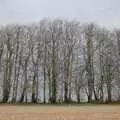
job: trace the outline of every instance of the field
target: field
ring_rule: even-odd
[[[28,106],[18,105],[0,105],[0,120],[120,120],[120,106],[114,105],[106,105],[82,106],[72,106],[68,105],[64,106],[45,106],[37,105],[33,106],[33,105]]]

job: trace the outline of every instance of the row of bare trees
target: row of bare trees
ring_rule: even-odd
[[[92,23],[90,24],[81,24],[76,21],[69,21],[57,19],[58,20],[53,20],[43,19],[40,23],[28,25],[10,25],[0,28],[0,89],[0,94],[1,102],[29,102],[38,103],[42,102],[47,103],[66,102],[70,102],[74,101],[79,103],[80,102],[86,101],[90,102],[95,101],[99,101],[103,102],[107,100],[110,102],[114,100],[120,100],[120,36],[120,30],[114,30],[110,31],[104,28],[102,28]]]

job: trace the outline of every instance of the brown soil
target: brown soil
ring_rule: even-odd
[[[114,105],[107,106],[109,105],[102,106],[104,105],[88,106],[62,106],[58,107],[54,106],[22,106],[15,106],[5,105],[1,105],[0,108],[0,120],[120,120],[120,107],[119,105],[113,106]]]

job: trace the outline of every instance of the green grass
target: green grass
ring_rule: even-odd
[[[104,102],[96,102],[94,101],[90,103],[86,102],[80,102],[82,103],[71,102],[67,103],[65,102],[61,103],[57,103],[53,104],[49,103],[43,104],[45,103],[35,103],[27,102],[29,103],[23,102],[25,103],[15,102],[16,103],[10,102],[6,103],[0,102],[0,105],[21,105],[30,106],[28,105],[32,106],[30,105],[37,106],[87,106],[100,105],[120,105],[120,101],[106,102],[108,101]]]

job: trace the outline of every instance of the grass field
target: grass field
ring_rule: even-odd
[[[0,105],[0,120],[120,120],[120,106],[118,105],[104,105],[84,106],[72,106],[68,105],[64,106],[44,106],[38,105],[32,106],[34,105],[27,106],[21,105]]]

